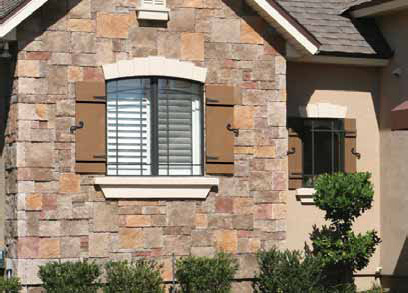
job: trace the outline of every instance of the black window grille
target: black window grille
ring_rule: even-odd
[[[302,141],[303,147],[303,185],[306,187],[312,187],[317,176],[326,173],[330,174],[344,171],[344,137],[345,139],[344,122],[342,119],[313,119],[309,118],[305,119],[295,118],[288,122],[299,135]]]
[[[203,88],[201,83],[186,80],[155,77],[133,78],[107,81],[107,129],[108,175],[159,176],[198,176],[203,175],[203,125],[202,104]]]

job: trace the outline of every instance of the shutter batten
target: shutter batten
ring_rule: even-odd
[[[103,174],[106,172],[106,108],[105,103],[106,99],[105,82],[76,82],[76,126],[83,122],[83,127],[76,129],[75,133],[76,139],[76,173]]]
[[[218,86],[210,85],[206,87],[206,103],[207,107],[206,112],[206,154],[206,168],[207,174],[223,174],[230,175],[234,174],[234,133],[227,129],[228,124],[233,125],[233,106],[240,103],[241,99],[240,88],[229,86]]]

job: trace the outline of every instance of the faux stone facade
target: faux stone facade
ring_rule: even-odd
[[[164,279],[171,279],[171,260],[173,252],[176,256],[195,255],[211,255],[221,250],[236,254],[242,268],[237,277],[251,277],[255,269],[255,253],[258,249],[281,245],[285,239],[285,231],[287,180],[286,79],[286,62],[280,53],[284,47],[284,42],[276,32],[240,0],[167,0],[170,10],[170,22],[138,22],[135,11],[138,0],[49,0],[43,7],[18,27],[18,53],[13,90],[6,133],[5,161],[6,165],[7,206],[6,239],[14,270],[25,285],[38,285],[37,266],[52,260],[73,260],[83,258],[92,258],[102,262],[108,259],[129,259],[137,257],[153,257],[164,264]],[[242,90],[242,104],[235,106],[235,126],[241,129],[235,143],[235,176],[221,178],[217,192],[211,192],[206,200],[170,201],[106,200],[98,187],[93,184],[93,177],[75,175],[75,137],[68,129],[74,124],[75,110],[75,82],[86,80],[103,80],[102,65],[128,59],[148,56],[160,56],[193,62],[208,69],[207,84],[238,85]],[[241,286],[236,292],[244,292]]]

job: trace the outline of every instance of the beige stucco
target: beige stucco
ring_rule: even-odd
[[[384,68],[381,73],[380,131],[381,149],[381,185],[382,189],[381,204],[381,231],[383,238],[381,254],[381,263],[384,274],[408,275],[408,198],[407,194],[408,186],[407,174],[408,166],[408,131],[390,131],[390,124],[391,110],[404,101],[408,99],[408,11],[404,12],[388,15],[377,19],[378,24],[389,44],[395,53],[388,67]],[[398,286],[408,283],[408,279],[394,280],[392,286]],[[392,73],[399,68],[402,75],[398,76]],[[386,284],[390,284],[392,280],[385,280]],[[408,287],[404,288],[405,293]]]
[[[330,65],[304,64],[288,63],[288,116],[299,116],[299,106],[321,103],[329,103],[347,107],[347,118],[357,118],[357,151],[361,153],[361,159],[357,161],[357,171],[368,171],[372,173],[372,179],[375,189],[375,198],[373,208],[360,218],[355,226],[356,231],[366,231],[370,229],[380,230],[380,220],[379,216],[380,210],[380,157],[378,119],[379,107],[379,74],[378,69],[370,68]],[[288,198],[287,249],[302,249],[308,238],[314,224],[319,226],[323,224],[323,218],[324,214],[313,205],[304,205],[297,199],[293,191]],[[367,269],[363,273],[374,274],[380,262],[380,248],[376,253]],[[369,278],[358,278],[359,287],[369,287],[375,279]]]

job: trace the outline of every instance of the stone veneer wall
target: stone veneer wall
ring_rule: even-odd
[[[241,265],[240,277],[251,277],[255,267],[254,253],[259,249],[281,244],[285,239],[285,231],[287,176],[286,83],[286,61],[279,53],[284,47],[284,42],[274,30],[239,0],[167,0],[171,13],[167,27],[153,22],[138,23],[135,13],[136,0],[51,0],[17,28],[19,50],[6,139],[7,212],[6,233],[9,254],[15,271],[25,285],[40,284],[37,275],[38,266],[52,260],[73,260],[81,258],[92,258],[102,262],[110,258],[155,257],[164,264],[164,278],[171,279],[171,255],[210,255],[219,249],[236,254]],[[68,130],[74,124],[75,108],[74,84],[78,81],[103,79],[102,64],[144,56],[160,56],[190,61],[209,69],[207,83],[237,85],[242,88],[242,105],[235,106],[236,127],[241,129],[235,148],[235,177],[220,177],[220,185],[217,192],[211,192],[206,201],[146,201],[132,200],[106,201],[102,193],[94,184],[92,176],[79,176],[75,174],[75,138]]]

